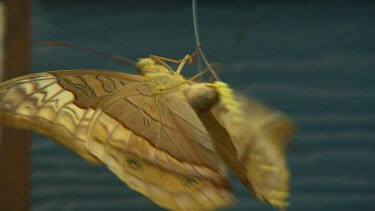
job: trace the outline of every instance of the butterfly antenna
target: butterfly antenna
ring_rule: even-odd
[[[197,2],[196,0],[192,0],[192,6],[193,20],[195,37],[196,45],[200,48],[198,49],[201,57],[205,64],[209,69],[211,73],[216,80],[220,80],[216,72],[209,63],[201,47],[202,46],[200,41],[199,34],[198,15]]]
[[[81,47],[70,44],[63,43],[59,42],[53,42],[48,41],[44,42],[40,42],[40,44],[45,45],[49,45],[66,47],[71,48],[77,49],[88,52],[98,55],[108,58],[118,61],[124,62],[129,64],[135,67],[136,62],[133,61],[133,60],[123,57],[115,55],[113,55],[102,52],[88,48]]]

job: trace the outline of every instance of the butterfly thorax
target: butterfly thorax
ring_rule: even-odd
[[[183,76],[173,70],[167,64],[163,63],[159,63],[156,61],[150,58],[142,58],[137,62],[136,67],[139,72],[144,76],[153,81],[155,85],[157,90],[165,92],[171,92],[181,89],[180,85],[184,84],[184,81],[186,81]]]
[[[146,75],[145,76],[151,79],[157,86],[159,88],[163,87],[168,88],[168,86],[171,86],[175,84],[180,84],[184,82],[182,81],[187,81],[181,75],[177,74],[161,73],[150,73]]]
[[[197,83],[187,80],[181,75],[179,73],[180,70],[175,71],[167,64],[160,60],[155,60],[151,58],[144,58],[139,60],[136,65],[137,70],[144,76],[152,80],[153,81],[158,94],[163,95],[178,91],[182,91],[186,99],[193,108],[197,111],[206,111],[212,106],[219,101],[219,96],[225,101],[224,104],[233,104],[230,95],[231,97],[230,93],[226,93],[229,89],[226,84],[222,83],[213,84],[207,83]],[[225,102],[230,101],[229,103]]]

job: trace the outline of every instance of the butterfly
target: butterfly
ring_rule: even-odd
[[[141,74],[137,75],[116,72],[96,70],[66,70],[38,73],[19,77],[0,84],[0,124],[23,129],[29,129],[53,139],[70,149],[91,163],[104,164],[125,183],[131,188],[141,193],[160,206],[170,210],[211,210],[232,205],[235,200],[228,177],[226,166],[230,168],[246,187],[257,197],[256,190],[248,176],[249,172],[239,159],[236,147],[233,143],[228,132],[211,111],[212,107],[219,102],[225,106],[232,96],[226,94],[230,90],[223,82],[211,83],[195,82],[194,80],[205,71],[190,79],[185,79],[180,73],[186,62],[191,62],[195,55],[189,55],[178,61],[168,59],[151,55],[149,58],[140,59],[135,65]],[[179,63],[178,69],[174,70],[163,61]]]

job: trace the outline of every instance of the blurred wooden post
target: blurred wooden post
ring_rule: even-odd
[[[29,202],[29,169],[28,165],[29,133],[22,131],[9,128],[1,128],[0,141],[0,210],[9,211],[23,211],[28,210]],[[29,0],[1,0],[0,5],[1,9],[0,14],[0,18],[3,24],[0,30],[1,47],[0,66],[1,79],[6,80],[11,78],[29,73],[30,69],[30,4]]]

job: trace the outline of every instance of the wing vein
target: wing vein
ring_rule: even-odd
[[[185,160],[189,161],[185,155],[180,149],[174,142],[166,131],[164,131],[167,135],[170,141],[171,142],[175,145],[178,150],[183,156],[185,159]],[[208,179],[203,176],[201,174],[195,167],[194,164],[190,164],[190,165],[199,176],[204,179]],[[200,188],[199,190],[210,202],[211,200],[211,198],[209,197],[203,192],[202,191]],[[167,158],[168,162],[169,162],[168,156]],[[173,167],[172,169],[174,170]]]

